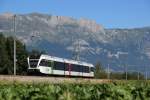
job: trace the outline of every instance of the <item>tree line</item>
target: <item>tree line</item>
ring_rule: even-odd
[[[13,59],[14,55],[14,38],[11,36],[7,37],[2,34],[4,33],[0,33],[0,74],[11,75],[13,74],[14,64],[14,57]],[[26,75],[27,73],[27,66],[28,68],[27,61],[27,57],[30,55],[35,56],[40,54],[40,52],[36,50],[33,50],[30,52],[27,50],[25,44],[24,44],[20,41],[16,39],[16,61],[17,59],[16,64],[16,74],[21,75]]]
[[[100,62],[97,62],[95,66],[95,74],[94,72],[95,76],[94,74],[95,78],[100,79],[108,79],[108,73],[105,69],[104,71],[104,68]],[[122,79],[126,79],[126,72],[110,72],[109,75],[109,79],[117,79],[121,80]],[[144,79],[144,75],[142,73],[132,72],[127,72],[127,79],[130,80],[137,80],[138,78],[138,76],[140,80],[143,80]],[[138,75],[139,73],[139,76]]]

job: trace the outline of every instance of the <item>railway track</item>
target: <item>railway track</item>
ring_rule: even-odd
[[[102,79],[98,79],[82,78],[74,78],[58,77],[53,77],[37,76],[23,76],[15,75],[17,76],[9,75],[0,75],[0,82],[6,82],[4,81],[9,82],[14,82],[14,81],[26,83],[55,83],[53,84],[62,83],[78,83],[76,84],[80,83],[87,84],[92,83],[90,84],[103,83],[107,83],[112,82],[112,80]]]

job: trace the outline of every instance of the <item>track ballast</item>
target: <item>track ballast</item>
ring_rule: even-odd
[[[92,83],[90,84],[103,83],[108,83],[113,81],[111,80],[103,79],[99,79],[83,78],[78,78],[62,77],[56,77],[40,76],[26,76],[14,75],[16,76],[12,75],[0,75],[0,81],[4,82],[5,81],[12,82],[16,81],[16,82],[31,83],[55,83],[53,84],[62,83],[83,83],[87,84]]]

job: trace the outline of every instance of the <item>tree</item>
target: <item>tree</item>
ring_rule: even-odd
[[[11,62],[8,56],[6,46],[6,38],[2,35],[4,34],[0,34],[0,73],[5,74],[10,74],[13,72],[9,69],[11,65]]]
[[[36,59],[34,58],[39,58],[41,54],[45,54],[45,52],[44,51],[33,50],[27,54],[31,57],[30,58]]]
[[[8,37],[7,36],[5,45],[6,47],[6,51],[8,56],[9,62],[9,66],[7,66],[7,71],[10,72],[5,74],[13,74],[13,60],[14,60],[13,56],[14,52],[13,51],[14,47],[13,49],[14,45],[14,43],[13,45],[14,41],[13,37]]]
[[[13,45],[14,38],[12,37],[4,37],[4,36],[1,32],[0,37],[0,74],[13,74],[13,63],[14,59],[13,57],[14,51],[13,51],[14,49],[14,43]],[[17,58],[16,56],[17,60],[17,64],[16,71],[17,69],[17,74],[23,74],[27,72],[27,57],[28,53],[24,44],[18,40],[16,40],[16,49],[17,53],[16,51],[17,55],[16,53]]]
[[[28,74],[26,73],[27,71],[27,67],[28,69],[27,65],[28,67],[27,62],[27,57],[28,55],[25,45],[18,40],[16,42],[16,46],[17,50],[16,48],[17,55],[16,59],[17,57],[17,74]]]
[[[95,78],[107,78],[107,75],[102,66],[100,62],[97,62],[95,67],[95,71],[94,74]]]

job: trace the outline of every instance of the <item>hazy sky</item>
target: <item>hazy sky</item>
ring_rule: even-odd
[[[56,15],[68,16],[76,18],[86,18],[94,20],[98,23],[103,25],[106,28],[128,28],[139,27],[150,26],[150,0],[0,0],[0,13],[8,12],[17,13],[22,13],[20,14],[26,13],[37,12],[49,14]]]

